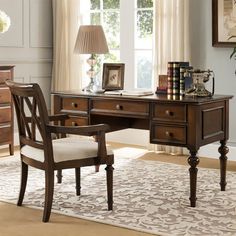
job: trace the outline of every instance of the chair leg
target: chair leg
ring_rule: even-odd
[[[95,168],[95,172],[99,172],[100,165],[96,165]]]
[[[62,183],[62,176],[63,178],[62,174],[62,170],[57,170],[57,176],[56,174],[57,178],[57,183]]]
[[[80,168],[75,168],[75,173],[76,187],[76,195],[79,196],[81,194],[80,189],[81,189],[80,182]]]
[[[22,205],[23,200],[24,196],[27,183],[28,173],[28,165],[21,161],[21,183],[19,195],[17,205],[20,206]]]
[[[108,205],[108,210],[112,210],[113,208],[113,173],[114,167],[113,169],[112,165],[107,165],[106,169],[105,167],[106,172],[107,184],[107,189]]]
[[[45,201],[44,205],[43,220],[41,221],[45,222],[48,222],[50,217],[52,205],[53,198],[54,184],[54,171],[50,170],[51,171],[45,171]]]

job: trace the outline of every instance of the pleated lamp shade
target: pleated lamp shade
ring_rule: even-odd
[[[104,54],[109,52],[109,51],[107,43],[103,29],[101,25],[81,25],[79,29],[75,45],[74,52],[80,54]]]

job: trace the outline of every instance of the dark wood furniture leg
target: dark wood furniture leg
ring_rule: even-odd
[[[75,172],[76,186],[76,194],[78,197],[81,193],[80,190],[81,188],[80,181],[81,183],[80,179],[81,173],[80,175],[81,171],[80,173],[80,168],[75,168]]]
[[[112,165],[107,165],[106,169],[105,167],[106,172],[107,184],[107,190],[108,206],[108,210],[113,210],[113,171],[114,169]]]
[[[27,181],[28,177],[28,165],[22,161],[21,162],[21,169],[22,167],[21,174],[21,180],[20,191],[17,203],[18,206],[22,206],[22,204],[26,188]]]
[[[100,165],[96,165],[95,168],[95,172],[99,172]]]
[[[221,154],[219,160],[220,158],[220,181],[221,191],[225,191],[226,183],[227,185],[226,179],[226,175],[227,159],[228,159],[226,155],[229,151],[228,147],[226,145],[226,140],[222,140],[220,141],[221,145],[218,150],[220,154]]]
[[[57,178],[57,181],[58,183],[62,183],[62,176],[63,178],[62,174],[62,170],[57,170],[57,176],[56,174]]]
[[[197,198],[196,197],[197,179],[197,175],[198,169],[196,168],[199,163],[199,158],[196,156],[197,152],[197,151],[190,150],[190,155],[188,159],[188,162],[190,166],[189,170],[190,176],[190,205],[191,207],[195,207],[196,206],[196,202]]]
[[[9,149],[10,155],[14,155],[14,145],[13,144],[9,144]]]

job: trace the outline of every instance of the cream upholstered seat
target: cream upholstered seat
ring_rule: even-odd
[[[98,147],[98,143],[90,139],[83,139],[79,137],[68,137],[66,138],[56,139],[52,141],[53,151],[54,162],[57,163],[70,160],[82,159],[91,158],[97,155]],[[21,154],[30,158],[36,160],[40,162],[44,162],[44,151],[40,149],[27,145],[26,145],[21,148]],[[108,147],[107,150],[107,154],[112,156],[113,152],[109,147]]]
[[[53,201],[54,181],[54,170],[60,171],[64,169],[71,168],[75,168],[75,174],[76,194],[80,196],[80,167],[106,164],[107,184],[108,211],[113,209],[113,170],[114,156],[111,150],[107,150],[105,140],[105,132],[109,130],[109,125],[103,124],[91,125],[87,126],[71,127],[64,126],[65,122],[69,117],[63,114],[52,116],[48,116],[46,105],[42,92],[38,84],[26,84],[16,83],[12,81],[5,81],[9,87],[14,101],[18,124],[21,155],[21,165],[22,169],[21,176],[21,186],[17,205],[21,206],[23,201],[27,182],[28,170],[28,165],[45,171],[45,197],[43,217],[43,222],[49,221]],[[96,141],[89,139],[81,139],[73,135],[91,136],[96,137]],[[64,138],[52,140],[52,136],[60,136]],[[66,138],[66,134],[71,134],[74,136]],[[56,121],[56,125],[50,122]]]

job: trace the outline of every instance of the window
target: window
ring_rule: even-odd
[[[99,24],[103,25],[104,31],[107,39],[110,52],[108,55],[100,56],[97,64],[100,65],[104,62],[120,62],[125,63],[125,89],[142,88],[153,88],[153,43],[153,0],[87,0],[89,5],[89,17],[87,12],[84,16],[84,24]],[[83,5],[86,1],[81,1]]]

